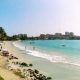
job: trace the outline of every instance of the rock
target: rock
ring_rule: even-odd
[[[53,78],[51,77],[47,77],[47,80],[51,80]]]
[[[39,74],[39,71],[35,69],[34,72],[37,74]]]

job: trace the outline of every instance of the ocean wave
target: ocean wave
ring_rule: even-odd
[[[45,53],[42,53],[38,51],[34,50],[30,50],[26,48],[26,50],[25,50],[25,46],[23,46],[17,43],[18,42],[13,42],[12,44],[16,47],[20,49],[21,50],[25,51],[26,55],[27,54],[37,57],[43,58],[49,60],[50,62],[57,63],[63,63],[77,66],[80,66],[80,64],[76,62],[71,62],[73,61],[67,60],[64,56],[60,55],[62,56],[58,55],[60,56],[56,55],[49,55]]]

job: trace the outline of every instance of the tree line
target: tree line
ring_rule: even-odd
[[[27,38],[27,34],[20,34],[11,36],[7,35],[7,34],[3,28],[4,27],[0,27],[0,39],[1,41],[6,40],[26,40]]]
[[[48,35],[42,34],[40,36],[36,37],[28,37],[27,34],[19,34],[11,36],[7,35],[6,31],[2,28],[4,27],[0,27],[0,41],[7,40],[53,40],[57,39],[64,40],[62,39],[71,40],[80,40],[80,36],[70,35],[63,35],[60,33],[58,33],[54,35],[46,34]]]

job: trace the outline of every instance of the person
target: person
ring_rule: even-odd
[[[0,52],[2,49],[2,45],[0,43]]]
[[[25,47],[25,52],[26,50],[26,45]]]
[[[33,47],[33,50],[35,50],[35,47]]]
[[[27,48],[25,45],[25,50],[24,50],[26,53]]]

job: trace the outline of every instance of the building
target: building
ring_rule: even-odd
[[[75,36],[74,35],[73,31],[72,33],[71,31],[69,35],[71,36],[69,37],[71,37]]]
[[[55,33],[56,36],[61,36],[63,34],[59,33]]]
[[[52,39],[53,37],[53,35],[51,34],[46,34],[45,38],[48,39]]]
[[[70,33],[69,32],[65,32],[65,35],[68,36],[69,36]]]
[[[44,39],[43,40],[45,39],[45,34],[40,34],[40,39]]]
[[[72,32],[65,32],[65,35],[71,37],[75,36],[74,35],[74,33]]]

